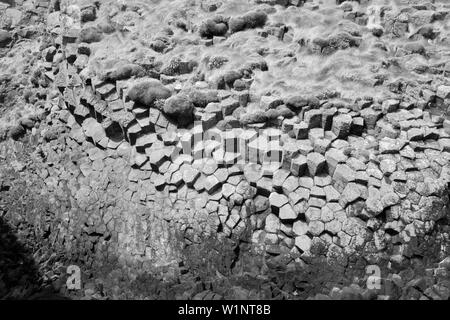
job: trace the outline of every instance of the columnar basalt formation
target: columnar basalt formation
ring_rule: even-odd
[[[39,57],[35,88],[54,89],[46,98],[41,119],[22,117],[19,124],[9,127],[10,140],[2,142],[6,155],[23,135],[30,134],[42,144],[36,154],[37,178],[45,188],[41,194],[67,200],[63,206],[54,209],[58,230],[53,245],[64,252],[84,252],[75,258],[99,269],[109,259],[115,259],[131,274],[157,268],[172,268],[180,273],[182,253],[213,239],[232,244],[236,255],[229,268],[251,269],[241,248],[255,261],[256,270],[303,270],[318,259],[344,273],[360,264],[386,266],[392,282],[405,282],[404,297],[449,298],[450,288],[439,282],[413,293],[408,273],[399,274],[429,255],[441,260],[449,255],[448,238],[450,163],[450,124],[447,112],[450,100],[450,85],[445,58],[450,33],[443,27],[449,20],[449,6],[443,2],[403,1],[400,5],[388,2],[312,1],[200,1],[196,10],[185,1],[155,4],[142,1],[125,2],[112,1],[38,2],[48,12],[44,32],[48,42]],[[325,293],[333,298],[361,295],[354,286]],[[14,39],[7,30],[0,32],[0,46],[8,46]],[[424,247],[433,241],[441,246],[438,253],[428,253]],[[153,9],[165,17],[148,19]],[[16,164],[16,172],[25,170]]]

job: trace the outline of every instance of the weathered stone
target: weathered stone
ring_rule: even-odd
[[[302,199],[308,201],[309,199],[310,194],[310,190],[306,188],[302,187],[299,187],[295,192],[295,193],[299,199]]]
[[[366,170],[367,174],[371,177],[373,177],[380,180],[383,178],[383,174],[374,163],[369,163],[367,168]]]
[[[236,189],[235,186],[232,185],[228,183],[224,183],[222,187],[222,194],[225,199],[228,199],[231,195],[235,193]]]
[[[305,213],[306,221],[308,222],[316,220],[319,220],[321,217],[321,209],[314,207],[309,207]]]
[[[186,184],[191,187],[192,187],[200,175],[200,173],[197,169],[191,168],[187,168],[183,173],[183,179]]]
[[[208,194],[211,194],[218,190],[221,184],[217,178],[213,175],[209,175],[211,176],[206,177],[204,181],[204,187]]]
[[[93,142],[99,143],[102,139],[106,138],[106,133],[104,129],[95,119],[91,118],[87,118],[87,119],[83,121],[82,127],[84,132],[86,136],[92,138]]]
[[[407,134],[408,140],[412,141],[416,141],[423,140],[424,134],[424,130],[421,128],[412,128],[408,130]]]
[[[334,186],[336,190],[342,192],[346,186],[349,182],[355,181],[355,173],[350,167],[345,164],[338,164],[333,174]]]
[[[12,40],[12,36],[8,31],[0,29],[0,48],[5,48]]]
[[[299,156],[299,151],[297,141],[291,140],[290,139],[286,142],[284,142],[283,147],[283,155],[282,164],[284,169],[289,170],[290,170],[292,161],[294,158]]]
[[[202,169],[202,172],[206,175],[211,175],[215,173],[218,168],[217,163],[212,159],[206,159],[204,162]]]
[[[281,223],[279,219],[276,215],[272,214],[270,214],[266,217],[265,224],[265,231],[271,233],[276,233],[280,230],[281,226]]]
[[[322,122],[322,113],[321,111],[316,109],[311,109],[313,110],[306,111],[304,114],[304,120],[307,124],[309,129],[310,128],[316,128],[321,126]]]
[[[389,154],[398,153],[403,147],[405,143],[402,141],[398,139],[393,139],[386,137],[384,137],[379,143],[379,150],[381,154]]]
[[[242,180],[236,187],[236,192],[244,197],[244,199],[249,199],[253,198],[256,194],[256,188],[250,185],[248,181]]]
[[[341,139],[345,138],[349,135],[351,127],[352,121],[352,117],[347,114],[340,114],[342,115],[335,116],[333,119],[333,124],[331,130],[337,137],[337,138]]]
[[[205,189],[205,181],[206,177],[205,176],[200,174],[193,184],[193,188],[198,192],[203,192]]]
[[[262,212],[266,210],[270,207],[270,203],[268,198],[264,196],[258,195],[257,195],[254,200],[255,208],[256,212]]]
[[[182,172],[177,171],[173,173],[170,180],[170,183],[178,187],[179,186],[183,183],[183,177],[181,173]]]
[[[346,162],[349,167],[356,171],[365,170],[366,170],[366,164],[362,161],[353,157],[349,157]]]
[[[309,172],[311,176],[313,176],[321,174],[326,172],[327,166],[326,162],[325,157],[318,153],[313,152],[313,153],[308,154],[307,159],[307,163]]]
[[[308,205],[306,201],[301,201],[296,204],[295,204],[293,208],[297,215],[301,215],[303,216],[306,212],[307,208],[308,210]]]
[[[306,222],[302,221],[295,221],[293,225],[293,230],[294,234],[298,236],[305,235],[307,234],[309,230],[308,225]]]
[[[400,101],[395,99],[388,99],[384,101],[383,102],[381,107],[384,114],[385,113],[391,113],[397,111],[398,108],[400,104]]]
[[[141,167],[148,161],[148,157],[145,155],[137,153],[135,153],[134,158],[134,164],[138,166],[139,167]]]
[[[251,184],[256,184],[256,183],[262,176],[261,166],[256,164],[246,164],[244,168],[244,175],[248,182],[253,183]]]
[[[361,191],[357,184],[355,183],[348,183],[345,187],[343,191],[339,200],[339,204],[344,208],[349,204],[353,203],[355,201],[361,197]]]
[[[375,216],[376,216],[382,213],[384,209],[384,207],[381,201],[381,195],[378,189],[370,186],[368,189],[368,197],[366,201],[366,208],[368,212]]]
[[[326,198],[327,202],[335,202],[339,201],[340,197],[340,195],[338,191],[332,186],[331,185],[329,186],[325,186],[324,189],[323,188]]]
[[[295,245],[303,252],[309,252],[312,242],[310,238],[306,235],[302,235],[295,238]]]
[[[329,175],[333,175],[337,165],[341,163],[344,163],[347,159],[347,158],[342,151],[334,148],[331,148],[325,153],[325,157],[328,169]]]
[[[262,96],[260,102],[260,106],[262,110],[264,110],[273,109],[282,104],[283,104],[283,100],[281,98],[274,96]]]
[[[320,187],[316,186],[315,186],[311,188],[310,194],[312,197],[323,198],[323,200],[326,196],[325,195],[324,189]]]
[[[275,171],[272,178],[273,182],[273,187],[278,190],[280,191],[282,190],[282,186],[284,182],[289,175],[290,174],[289,171],[288,171],[284,169],[280,169]]]
[[[326,200],[323,198],[315,197],[311,196],[308,201],[308,205],[311,207],[314,207],[321,208],[326,205]]]
[[[285,195],[288,195],[299,187],[298,177],[290,176],[284,181],[282,188],[283,191]]]
[[[271,193],[273,188],[272,183],[272,179],[265,177],[263,177],[257,181],[256,186],[258,190],[258,194],[259,193],[264,196],[269,196]]]
[[[398,204],[400,200],[399,196],[392,190],[384,190],[383,188],[379,191],[381,191],[381,202],[384,208],[385,208]]]
[[[337,220],[336,219],[325,223],[325,230],[331,233],[332,234],[336,234],[340,232],[341,230],[341,223]]]
[[[383,174],[388,176],[392,174],[397,168],[396,167],[396,163],[394,160],[390,159],[383,159],[380,163],[380,168],[383,173]]]
[[[300,123],[296,124],[294,124],[293,129],[293,138],[298,139],[307,139],[308,137],[308,123],[301,121]]]
[[[239,101],[231,97],[228,98],[220,102],[220,106],[222,111],[222,114],[223,118],[232,114],[240,105]]]
[[[318,236],[324,231],[325,227],[323,222],[318,220],[314,220],[316,221],[311,221],[308,225],[309,230],[312,235],[314,236]]]
[[[286,196],[279,194],[275,192],[272,192],[269,197],[269,201],[271,206],[275,213],[279,213],[281,208],[288,203],[288,199]]]
[[[334,219],[334,213],[332,209],[327,205],[322,208],[321,209],[321,216],[320,220],[324,222],[328,222]]]
[[[299,184],[300,186],[305,188],[310,189],[314,186],[314,180],[312,178],[308,177],[300,177],[299,180]]]
[[[309,140],[298,140],[297,144],[298,148],[299,151],[301,155],[306,156],[312,152],[313,152],[314,149]]]
[[[150,147],[158,140],[156,134],[148,134],[138,137],[136,140],[135,145],[138,151],[144,150],[148,147]]]
[[[153,79],[148,81],[139,83],[135,85],[128,91],[128,95],[130,99],[143,105],[151,107],[156,100],[169,98],[171,94],[170,90],[163,86],[159,81]]]
[[[233,130],[231,131],[227,131],[222,133],[221,138],[222,138],[222,142],[225,152],[230,153],[236,153],[240,152],[240,148],[241,146],[239,143],[238,135],[239,135],[237,131]]]
[[[147,149],[146,152],[148,154],[151,165],[156,169],[159,169],[163,163],[167,160],[166,151],[167,150],[161,149],[156,149],[150,148],[152,149]],[[147,151],[147,150],[151,150],[152,151]]]
[[[327,151],[331,144],[331,141],[328,139],[318,139],[314,141],[314,152],[316,152],[321,154],[325,154],[326,150]]]
[[[153,179],[153,182],[156,188],[159,189],[163,188],[165,186],[166,182],[166,181],[163,175],[159,174]]]
[[[289,203],[288,203],[281,207],[279,211],[279,216],[281,220],[293,220],[297,218],[297,215]]]
[[[372,108],[366,108],[361,111],[361,115],[364,119],[364,121],[368,130],[371,130],[375,128],[376,123],[382,114],[378,111],[376,111]]]
[[[309,130],[308,134],[308,138],[311,142],[311,143],[315,145],[316,141],[324,138],[324,129],[322,128],[313,128]]]
[[[441,150],[445,152],[450,152],[450,139],[442,138],[438,140],[438,142]]]
[[[436,96],[442,99],[450,99],[450,86],[442,85],[437,88]]]
[[[404,171],[396,171],[392,173],[390,177],[391,180],[394,181],[406,182],[407,180],[406,175]]]
[[[281,165],[279,162],[266,162],[265,164],[264,162],[261,168],[263,177],[264,176],[267,177],[273,177],[274,172],[275,172],[280,169]]]
[[[380,132],[380,134],[382,137],[386,137],[394,139],[398,137],[399,133],[399,130],[398,130],[391,124],[383,120],[379,120],[377,123],[377,125],[376,130]]]
[[[263,158],[263,164],[270,164],[274,163],[282,165],[283,155],[283,147],[280,145],[279,141],[269,141],[268,145],[267,146],[267,150]]]
[[[225,183],[227,180],[229,175],[228,170],[229,169],[223,168],[218,168],[214,173],[214,174],[218,180],[222,183]]]
[[[286,105],[293,110],[299,112],[303,108],[307,106],[315,107],[319,107],[320,103],[319,99],[313,96],[299,95],[295,95],[288,97],[286,100]]]
[[[307,167],[307,159],[306,157],[302,155],[298,155],[298,156],[292,159],[291,161],[291,165],[290,169],[291,173],[295,176],[301,176],[305,174]]]

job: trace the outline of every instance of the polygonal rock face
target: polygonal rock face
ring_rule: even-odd
[[[247,180],[247,181],[255,183],[261,178],[262,174],[260,166],[259,166],[255,164],[249,164],[251,165],[246,165],[244,168],[244,175]]]
[[[284,206],[280,208],[279,212],[279,216],[281,220],[293,220],[297,218],[297,215],[293,208],[292,208],[290,204],[285,204]]]
[[[258,196],[255,197],[254,201],[256,212],[260,212],[264,211],[269,208],[270,204],[269,199],[263,196],[258,195]]]
[[[295,243],[296,247],[300,249],[303,252],[309,252],[310,249],[312,244],[311,238],[310,238],[306,235],[301,235],[295,238]]]
[[[218,167],[216,162],[212,159],[208,159],[204,162],[202,170],[205,175],[211,175],[216,171]]]
[[[219,180],[214,176],[212,175],[210,176],[208,176],[204,181],[204,186],[206,190],[209,194],[211,194],[219,188],[220,184]]]
[[[285,195],[279,194],[275,192],[272,192],[269,197],[269,199],[271,206],[275,208],[275,210],[280,210],[284,205],[288,203],[289,200],[288,199]]]
[[[83,130],[86,135],[87,136],[93,139],[93,141],[98,143],[99,142],[103,139],[107,137],[105,131],[101,125],[96,120],[92,118],[88,118],[83,122],[82,126]]]
[[[298,177],[290,176],[284,182],[282,187],[283,189],[284,194],[288,195],[299,187]]]
[[[348,275],[364,271],[364,263],[383,266],[389,260],[389,278],[398,288],[387,293],[389,298],[447,299],[445,261],[437,248],[447,248],[450,166],[449,71],[446,53],[448,45],[449,6],[443,1],[397,1],[395,7],[362,1],[252,0],[148,1],[140,6],[124,1],[15,1],[14,8],[0,0],[0,106],[0,127],[2,220],[19,230],[18,242],[34,242],[37,267],[42,270],[42,256],[54,255],[82,263],[94,275],[107,264],[111,270],[102,292],[95,292],[99,286],[88,278],[83,292],[88,299],[117,293],[108,286],[119,276],[133,279],[144,273],[161,274],[171,290],[151,290],[187,299],[271,298],[280,291],[284,298],[305,298],[317,288],[293,291],[284,280],[282,291],[271,281],[271,291],[247,289],[248,279],[242,282],[239,273],[233,273],[234,281],[203,283],[204,263],[227,278],[231,267],[241,269],[249,279],[260,274],[290,273],[307,264],[328,273],[327,287],[339,286]],[[333,289],[328,296],[322,292],[315,298],[360,297],[384,292],[365,291],[355,286]],[[27,292],[9,283],[22,283],[7,269],[0,290],[10,295]],[[409,263],[422,264],[427,276],[415,275]],[[21,147],[36,146],[36,152],[28,153]],[[260,278],[261,287],[267,288],[268,279]],[[209,290],[185,290],[186,286]],[[301,279],[309,282],[310,273]]]
[[[197,170],[193,168],[189,168],[183,172],[183,179],[187,185],[193,185],[197,179],[200,175],[200,172]]]
[[[296,221],[293,225],[293,232],[298,236],[306,235],[307,231],[308,233],[309,227],[308,229],[308,224],[302,221]]]
[[[309,230],[313,236],[319,236],[324,230],[324,223],[321,221],[317,220],[315,221],[311,221],[308,225]]]
[[[307,158],[302,155],[298,155],[298,156],[292,159],[291,162],[290,170],[293,175],[296,176],[302,176],[305,172],[307,168]]]
[[[334,172],[333,179],[335,181],[335,185],[338,189],[336,190],[341,190],[341,191],[345,188],[348,183],[355,180],[355,172],[348,166],[344,164],[338,164]]]
[[[265,221],[265,231],[268,232],[273,233],[277,233],[281,226],[281,224],[279,218],[273,214],[269,214],[271,215],[268,215]]]
[[[259,193],[265,196],[269,196],[272,191],[273,186],[272,185],[272,181],[270,178],[266,177],[262,177],[256,184],[257,188]]]
[[[350,132],[352,121],[352,117],[347,114],[343,114],[333,118],[332,132],[339,138],[342,139],[342,138],[346,138]]]
[[[341,163],[345,162],[347,158],[343,153],[342,151],[334,148],[327,150],[325,156],[328,168],[330,174],[333,174],[336,167],[339,163]]]
[[[289,171],[282,169],[280,169],[274,172],[272,179],[274,187],[281,188],[286,179],[289,175]]]
[[[177,123],[181,126],[185,126],[193,122],[193,114],[194,106],[187,96],[183,95],[177,95],[171,97],[165,101],[163,111],[168,115],[176,119]]]
[[[326,162],[325,157],[318,153],[314,152],[307,155],[307,163],[309,172],[311,176],[313,176],[321,174],[325,172],[326,172]]]
[[[439,98],[444,99],[449,99],[450,97],[450,86],[448,86],[442,85],[437,88],[437,90],[436,94]]]
[[[396,169],[396,163],[394,160],[390,159],[385,159],[380,162],[380,168],[382,172],[386,175],[389,175],[393,173]]]

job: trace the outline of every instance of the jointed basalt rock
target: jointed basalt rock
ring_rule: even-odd
[[[217,281],[217,271],[240,282],[239,274],[262,275],[257,298],[285,298],[314,296],[323,287],[333,288],[329,293],[322,290],[315,298],[383,298],[380,294],[362,288],[365,271],[366,264],[381,266],[383,277],[397,285],[388,297],[448,299],[445,278],[447,237],[450,134],[444,110],[450,97],[449,83],[445,79],[445,62],[428,63],[447,41],[436,26],[447,19],[441,4],[409,5],[398,14],[389,7],[360,9],[346,1],[335,10],[320,10],[324,4],[299,1],[266,1],[241,4],[256,9],[240,16],[212,16],[211,11],[231,8],[227,3],[215,6],[202,0],[202,16],[196,17],[194,3],[184,11],[141,30],[151,14],[146,9],[124,3],[110,11],[100,2],[94,6],[65,8],[60,15],[73,26],[60,29],[54,14],[47,23],[54,41],[42,42],[42,51],[26,63],[37,67],[22,70],[24,74],[33,73],[31,81],[13,76],[12,68],[0,81],[0,101],[9,111],[18,100],[27,112],[15,114],[8,138],[0,146],[2,180],[0,186],[3,216],[18,225],[18,230],[32,230],[23,223],[36,224],[35,236],[43,233],[38,243],[81,263],[89,271],[108,267],[106,284],[141,273],[161,271],[177,298],[208,298],[220,292],[220,296],[256,297],[249,290]],[[34,194],[48,201],[48,209],[23,201]],[[298,33],[316,35],[307,45],[311,50],[303,50],[304,40],[295,38]],[[303,30],[283,18],[299,13]],[[1,57],[0,66],[15,65],[10,58],[16,51]],[[93,299],[97,289],[88,281],[84,294]],[[45,110],[43,118],[30,117],[34,108]],[[19,49],[8,34],[5,48]],[[147,283],[139,277],[134,283],[149,291]],[[416,266],[426,264],[425,275],[419,275]],[[15,187],[22,180],[31,190]],[[48,8],[39,1],[36,13]],[[314,18],[303,24],[304,17],[314,13]],[[162,297],[146,292],[143,297]],[[423,38],[436,40],[417,44]],[[287,273],[289,280],[276,278]],[[270,286],[263,277],[269,274]],[[260,27],[257,31],[239,32]],[[199,262],[213,267],[206,269]]]

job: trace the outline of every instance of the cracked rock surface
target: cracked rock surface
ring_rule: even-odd
[[[220,0],[132,1],[102,0],[15,0],[0,3],[0,298],[152,299],[450,299],[449,194],[450,172],[450,5],[445,0],[366,0],[356,1],[314,0]],[[81,267],[82,290],[69,290],[66,285],[68,265]],[[379,267],[381,288],[368,287],[368,267]]]

